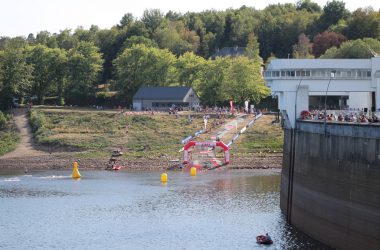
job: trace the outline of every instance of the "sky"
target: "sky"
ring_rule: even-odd
[[[228,8],[239,8],[244,5],[258,9],[264,9],[268,4],[283,3],[294,3],[298,0],[194,0],[137,0],[133,1],[127,0],[1,0],[0,15],[0,36],[28,36],[31,32],[35,35],[41,31],[48,31],[52,33],[57,33],[67,28],[75,30],[79,25],[87,29],[93,24],[98,26],[102,29],[111,27],[119,23],[122,17],[126,13],[131,13],[137,18],[141,18],[142,14],[145,9],[159,9],[165,13],[170,10],[181,13],[192,12],[199,12],[210,9],[219,10],[224,10]],[[360,7],[372,6],[376,10],[380,9],[380,0],[345,0],[346,8],[352,11]],[[322,7],[326,4],[327,0],[312,0]]]

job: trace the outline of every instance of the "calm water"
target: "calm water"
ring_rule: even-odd
[[[279,207],[279,195],[280,173],[265,171],[211,171],[200,173],[195,177],[190,177],[189,173],[173,172],[168,173],[169,180],[167,185],[160,184],[160,173],[146,173],[91,171],[81,171],[82,179],[78,181],[72,180],[68,171],[54,171],[32,172],[28,175],[0,172],[0,249],[315,249],[324,247],[287,225]],[[266,232],[270,233],[274,242],[271,247],[256,245],[255,236]]]

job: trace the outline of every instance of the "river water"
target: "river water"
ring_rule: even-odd
[[[82,179],[75,181],[70,178],[71,171],[42,171],[30,172],[26,175],[21,173],[1,171],[0,176],[0,249],[222,249],[328,249],[288,225],[279,208],[280,172],[273,170],[241,171],[211,171],[200,173],[195,177],[190,177],[189,173],[169,172],[167,185],[161,184],[159,172],[133,172],[81,171]],[[255,236],[267,232],[272,236],[274,243],[270,247],[256,244]]]

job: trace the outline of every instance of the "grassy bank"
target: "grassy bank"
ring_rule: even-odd
[[[281,153],[283,145],[283,132],[280,124],[271,122],[276,118],[273,116],[264,116],[257,120],[254,125],[249,128],[245,133],[240,136],[238,140],[234,143],[232,149],[235,155],[240,156],[247,156],[251,154]]]
[[[157,113],[153,115],[149,114],[127,115],[118,113],[114,111],[103,111],[68,109],[45,109],[37,108],[32,110],[30,119],[34,133],[38,143],[58,149],[68,149],[78,151],[78,156],[83,157],[108,157],[112,151],[121,147],[127,152],[123,157],[132,158],[156,158],[166,155],[170,157],[178,156],[178,151],[182,146],[180,140],[202,127],[202,118],[193,118],[191,125],[188,121],[187,116],[178,116]]]
[[[0,156],[12,151],[15,149],[19,140],[19,136],[18,133],[14,127],[12,121],[9,116],[3,115],[2,116],[2,121],[3,119],[0,129]]]
[[[192,116],[193,122],[189,123],[187,115],[174,116],[166,113],[144,114],[123,114],[113,111],[103,111],[79,109],[73,109],[33,108],[30,118],[37,142],[50,148],[54,151],[74,151],[77,157],[84,158],[105,158],[110,157],[112,151],[122,147],[125,154],[122,156],[126,159],[136,159],[140,158],[153,159],[164,157],[171,159],[180,158],[181,154],[177,151],[183,146],[179,141],[203,127],[202,115]],[[281,127],[277,124],[272,124],[274,117],[270,116],[263,116],[236,141],[231,149],[233,155],[245,157],[259,153],[265,153],[282,152],[283,135]],[[209,140],[210,134],[204,134],[200,140]]]

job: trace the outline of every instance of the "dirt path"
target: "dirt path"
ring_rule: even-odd
[[[22,157],[37,156],[47,155],[48,153],[42,151],[36,150],[33,141],[31,129],[28,122],[27,115],[27,109],[23,108],[14,109],[14,118],[16,126],[20,132],[20,141],[15,150],[4,155],[0,159],[5,159]]]

